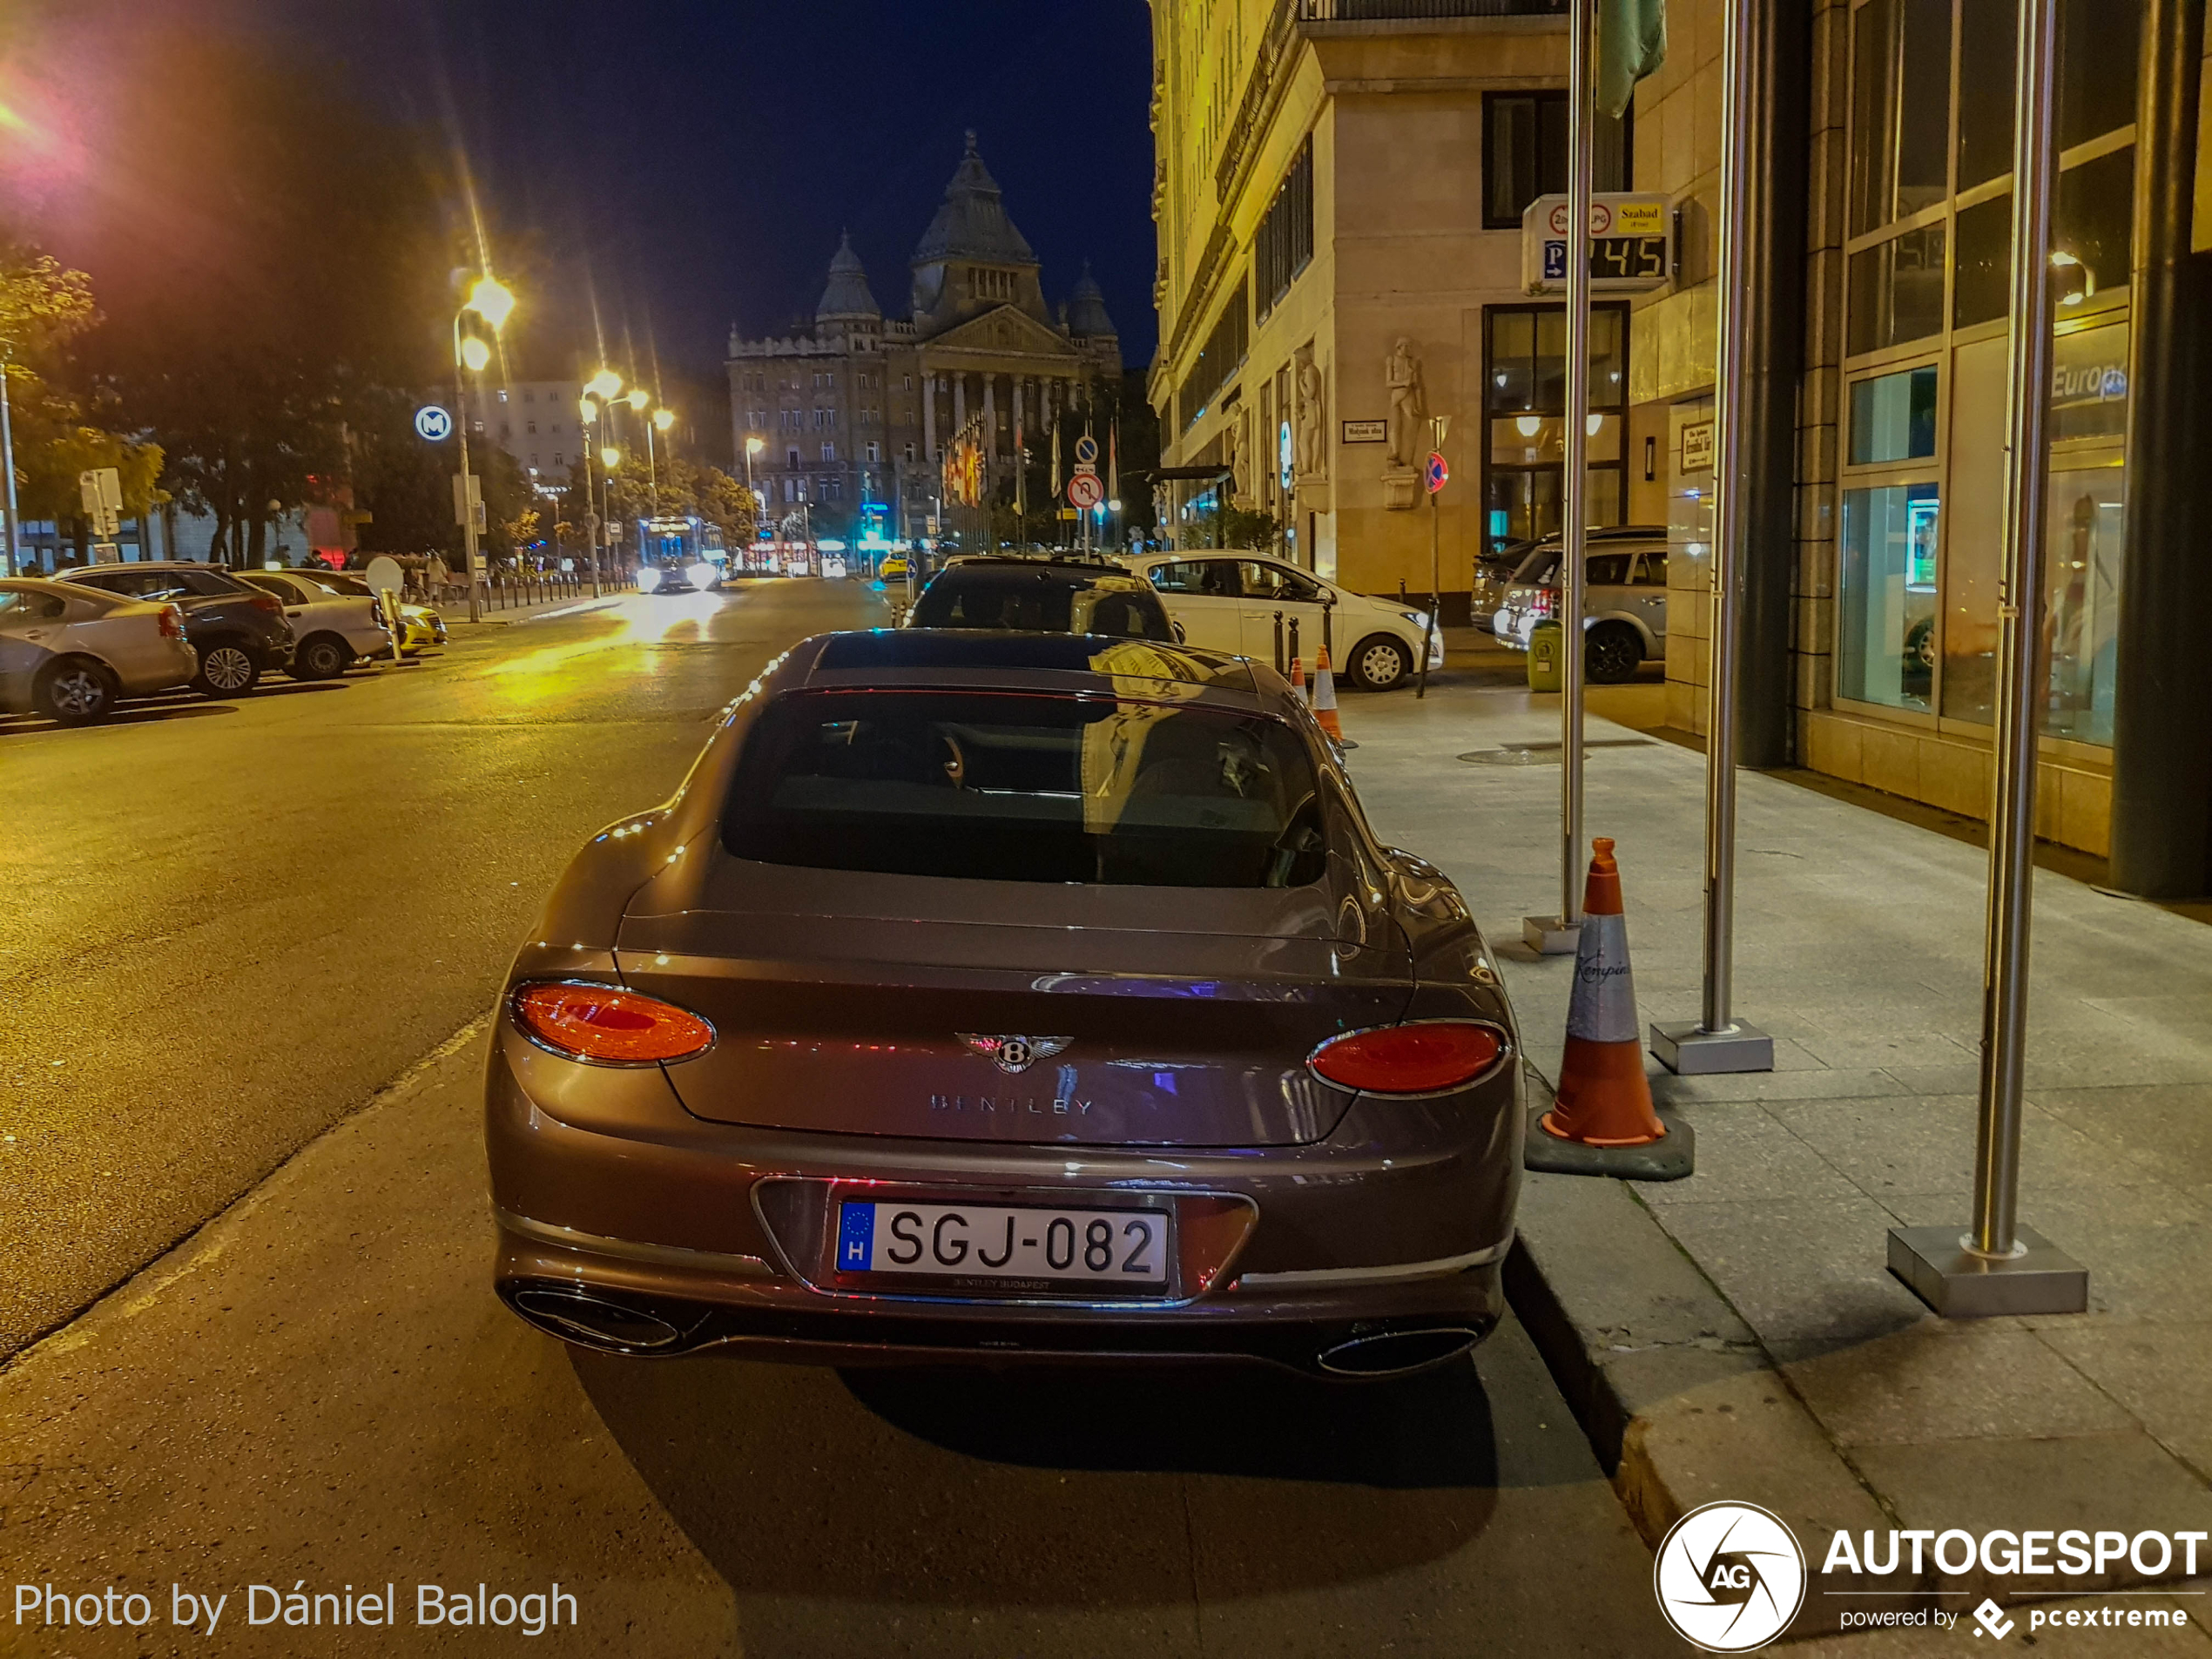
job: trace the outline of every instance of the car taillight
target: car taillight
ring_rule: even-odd
[[[180,608],[172,604],[162,607],[158,623],[159,631],[164,637],[172,640],[183,640],[185,637],[183,614]]]
[[[1556,605],[1555,596],[1551,590],[1539,590],[1531,597],[1529,608],[1533,615],[1548,617],[1554,614]]]
[[[281,616],[284,609],[282,602],[276,596],[265,592],[256,592],[251,598],[249,602],[253,608]]]
[[[1432,1021],[1346,1034],[1320,1045],[1308,1059],[1309,1069],[1325,1082],[1367,1093],[1394,1096],[1434,1095],[1467,1087],[1493,1073],[1510,1050],[1510,1040],[1501,1028],[1475,1021]]]
[[[567,1055],[602,1064],[641,1065],[687,1059],[706,1051],[715,1042],[715,1030],[705,1020],[672,1004],[610,986],[561,982],[541,982],[518,987],[510,1002],[515,1018],[525,1033],[544,1046]]]

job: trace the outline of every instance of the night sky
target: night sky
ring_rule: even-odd
[[[1090,257],[1133,367],[1152,351],[1149,14],[1143,0],[967,0],[961,4],[851,0],[111,0],[121,15],[205,17],[216,26],[250,30],[341,61],[361,95],[463,144],[494,224],[537,233],[540,281],[558,286],[532,300],[527,374],[563,374],[590,341],[591,298],[615,354],[712,382],[730,326],[777,332],[813,310],[841,228],[849,228],[887,313],[907,310],[907,260],[961,154],[963,128],[974,127],[1016,223],[1042,259],[1047,297],[1059,304]]]

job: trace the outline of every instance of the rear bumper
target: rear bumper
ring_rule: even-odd
[[[671,1355],[720,1348],[808,1361],[1253,1359],[1325,1374],[1389,1374],[1449,1356],[1487,1334],[1500,1315],[1499,1264],[1511,1240],[1521,1139],[1517,1068],[1456,1101],[1354,1106],[1328,1139],[1303,1146],[1202,1151],[932,1141],[756,1130],[705,1123],[685,1112],[660,1074],[594,1074],[605,1103],[590,1128],[559,1118],[574,1068],[502,1033],[488,1076],[487,1129],[497,1238],[494,1285],[510,1309],[567,1341],[617,1352]],[[1210,1235],[1186,1222],[1185,1265],[1176,1300],[1149,1303],[997,1298],[838,1287],[816,1253],[835,1183],[855,1181],[969,1194],[1049,1194],[1059,1203],[1128,1201],[1135,1195],[1212,1207]]]

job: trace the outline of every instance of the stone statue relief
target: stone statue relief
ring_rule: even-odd
[[[1414,465],[1421,426],[1426,412],[1421,361],[1406,337],[1399,337],[1386,362],[1386,380],[1389,395],[1388,454],[1391,466],[1407,469]]]
[[[1230,462],[1232,500],[1243,509],[1250,501],[1251,480],[1251,411],[1240,405],[1229,433]]]
[[[1325,475],[1325,380],[1316,360],[1308,355],[1299,363],[1297,373],[1298,395],[1294,421],[1295,467],[1297,478],[1301,483],[1319,479]]]

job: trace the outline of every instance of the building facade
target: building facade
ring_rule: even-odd
[[[587,449],[591,435],[579,417],[583,388],[581,381],[528,381],[487,387],[473,392],[469,413],[473,441],[489,441],[506,451],[541,488],[564,488],[572,465]]]
[[[1462,617],[1480,548],[1555,529],[1560,489],[1564,310],[1531,301],[1521,284],[1521,212],[1536,197],[1564,188],[1566,34],[1560,0],[1154,0],[1156,182],[1161,347],[1149,384],[1163,436],[1162,523],[1186,539],[1208,533],[1199,515],[1225,503],[1271,516],[1290,555],[1363,592],[1427,591],[1433,577]],[[1607,416],[1591,446],[1599,519],[1617,523],[1633,509],[1625,473],[1626,314],[1608,307],[1596,383]],[[1450,422],[1440,448],[1453,473],[1433,524],[1420,473],[1440,415]],[[1601,188],[1625,185],[1624,130],[1606,123],[1596,160]]]
[[[1098,287],[1087,270],[1056,316],[1046,305],[1038,260],[1010,219],[970,132],[966,153],[911,260],[907,314],[887,318],[847,239],[836,253],[811,327],[777,337],[745,339],[732,331],[728,358],[735,450],[777,520],[807,504],[817,530],[920,538],[936,513],[942,446],[979,416],[995,485],[1011,474],[1017,429],[1033,452],[1054,420],[1089,408],[1123,372],[1118,340]]]
[[[1518,206],[1563,181],[1565,38],[1556,4],[1511,0],[1154,0],[1162,351],[1151,381],[1171,465],[1224,470],[1221,488],[1287,519],[1301,556],[1365,591],[1427,588],[1429,523],[1393,500],[1406,416],[1453,415],[1440,542],[1447,592],[1486,545],[1555,527],[1564,315],[1520,292]],[[1751,765],[1804,766],[1973,818],[1988,813],[2004,509],[2015,0],[1791,0],[1756,10],[1752,145],[1743,753]],[[2112,861],[2120,885],[2167,896],[2212,890],[2212,159],[2204,0],[2059,0],[2054,343],[2039,833]],[[1600,181],[1667,197],[1679,246],[1665,282],[1599,314],[1593,349],[1592,519],[1669,526],[1669,724],[1702,732],[1708,690],[1723,4],[1670,0],[1667,63],[1639,87],[1623,126],[1600,135]]]

